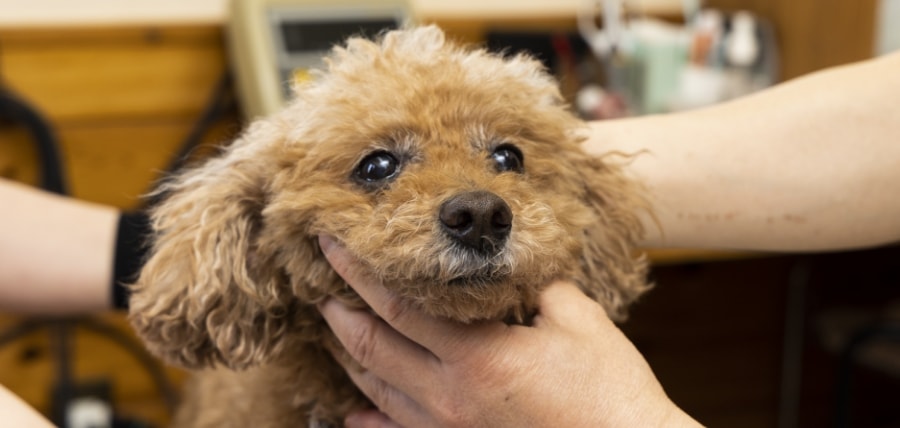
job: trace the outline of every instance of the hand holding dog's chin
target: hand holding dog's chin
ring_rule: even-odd
[[[532,326],[508,326],[499,322],[463,325],[432,318],[400,302],[385,288],[367,274],[339,244],[326,238],[321,240],[323,250],[335,269],[372,307],[381,320],[364,311],[353,310],[332,299],[320,306],[322,313],[349,353],[363,369],[347,366],[351,379],[382,411],[362,411],[351,414],[346,421],[348,427],[449,426],[479,427],[520,426],[661,426],[698,425],[668,398],[642,356],[606,315],[602,308],[569,283],[553,283],[542,295],[538,314]]]

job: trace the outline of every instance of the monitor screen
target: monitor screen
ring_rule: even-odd
[[[307,21],[281,21],[280,28],[285,48],[288,53],[328,50],[335,44],[340,42],[350,36],[359,35],[371,37],[386,29],[394,29],[398,26],[396,20],[381,18],[372,19],[346,20],[339,20],[329,21],[325,20]]]

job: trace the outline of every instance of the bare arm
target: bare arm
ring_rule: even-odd
[[[632,162],[630,171],[647,184],[660,228],[648,218],[646,246],[654,247],[696,247],[753,249],[782,251],[839,249],[872,246],[900,240],[900,103],[900,53],[878,59],[813,74],[742,99],[697,111],[592,124],[587,150],[600,154],[611,149],[632,153],[647,151]]]
[[[114,243],[118,214],[115,209],[48,194],[13,182],[0,180],[0,272],[0,310],[46,314],[80,313],[111,308],[110,286],[112,273]]]
[[[4,417],[3,425],[8,426],[26,428],[49,428],[54,426],[51,423],[35,410],[29,407],[27,404],[4,387],[0,385],[0,412]]]

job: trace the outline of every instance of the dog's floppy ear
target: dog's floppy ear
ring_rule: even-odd
[[[645,256],[636,254],[636,246],[643,233],[639,212],[650,214],[648,204],[642,196],[644,188],[624,175],[622,164],[628,157],[620,153],[611,153],[602,157],[584,156],[574,160],[577,169],[584,180],[585,200],[597,220],[586,226],[583,253],[581,287],[584,292],[602,304],[611,318],[619,322],[626,318],[628,305],[652,287],[646,280],[647,264]]]
[[[285,136],[284,126],[271,119],[256,123],[222,155],[163,184],[159,190],[165,193],[164,200],[151,212],[154,234],[150,256],[132,289],[130,321],[150,350],[171,363],[193,368],[221,363],[238,370],[262,362],[283,346],[291,293],[279,269],[271,265],[271,256],[260,253],[254,241],[262,226],[262,210],[266,202],[267,171],[272,172],[278,162],[271,154]]]

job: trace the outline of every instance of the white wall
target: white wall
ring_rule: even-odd
[[[881,0],[879,7],[879,12],[875,45],[876,50],[876,54],[883,54],[894,51],[900,50],[900,0]]]
[[[140,23],[179,23],[184,22],[197,23],[220,22],[224,21],[226,0],[0,0],[0,26],[7,27],[32,26],[81,25],[104,25]]]
[[[116,25],[138,23],[219,23],[225,20],[228,0],[0,0],[0,27],[78,25]],[[483,18],[493,16],[506,18],[523,17],[574,16],[576,10],[589,0],[409,0],[418,15],[426,17],[448,17],[457,18],[476,17]],[[645,13],[680,13],[682,0],[628,0]]]

